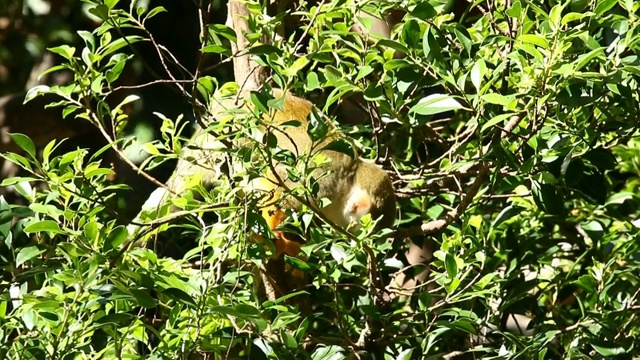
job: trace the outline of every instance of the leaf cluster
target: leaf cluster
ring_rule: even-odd
[[[132,141],[125,130],[129,116],[125,106],[141,100],[134,92],[112,107],[106,97],[123,90],[115,85],[125,66],[137,60],[125,51],[137,43],[150,43],[163,61],[162,79],[191,102],[195,121],[217,142],[210,149],[215,163],[230,164],[207,188],[196,176],[185,181],[188,191],[145,211],[136,224],[143,232],[134,240],[114,205],[131,190],[110,180],[113,171],[99,162],[99,156],[82,149],[54,156],[55,141],[39,152],[28,137],[17,133],[11,136],[24,152],[1,155],[22,168],[29,176],[4,179],[1,186],[13,186],[29,205],[13,205],[0,198],[0,262],[7,273],[0,284],[0,355],[14,359],[49,358],[184,358],[205,354],[223,358],[437,358],[468,355],[480,358],[629,358],[640,355],[640,304],[639,211],[640,159],[639,142],[638,2],[612,0],[557,2],[477,1],[456,12],[461,3],[414,0],[376,3],[338,0],[302,3],[288,13],[266,16],[262,3],[250,2],[249,53],[234,54],[229,43],[239,41],[234,30],[222,24],[202,24],[201,56],[221,56],[226,60],[249,54],[270,70],[274,85],[297,94],[323,93],[309,136],[320,139],[335,127],[348,135],[363,157],[377,160],[392,174],[400,204],[396,229],[374,233],[371,218],[363,218],[362,229],[351,234],[334,230],[314,213],[312,205],[290,216],[287,226],[305,240],[305,259],[285,258],[287,265],[310,280],[298,289],[276,300],[265,300],[256,271],[269,260],[274,248],[253,242],[252,233],[272,238],[258,210],[258,198],[238,191],[242,182],[262,174],[274,158],[283,165],[284,172],[307,186],[287,190],[302,200],[313,193],[313,157],[281,151],[268,137],[256,138],[263,114],[280,106],[265,90],[252,94],[253,111],[233,109],[220,116],[220,98],[231,98],[243,84],[221,83],[200,67],[183,79],[177,75],[178,60],[146,30],[148,22],[160,19],[164,8],[120,7],[117,1],[85,1],[101,23],[97,30],[79,32],[83,48],[64,45],[49,49],[66,61],[48,71],[71,70],[75,78],[69,85],[33,88],[26,100],[44,93],[58,94],[63,115],[98,126],[112,148],[124,156]],[[147,172],[165,161],[190,156],[180,135],[184,119],[155,114],[162,120],[161,138],[142,144],[147,160],[129,165],[166,189]],[[371,24],[357,11],[383,15],[390,9],[405,11],[401,22],[393,27],[390,38],[364,37],[352,27]],[[340,106],[351,99],[361,100],[356,117],[341,117]],[[300,31],[282,34],[281,27],[290,15],[298,18]],[[144,238],[149,245],[129,248],[123,244]],[[163,256],[163,250],[184,247],[179,256]],[[418,262],[405,255],[422,248]],[[203,3],[202,14],[212,9]]]

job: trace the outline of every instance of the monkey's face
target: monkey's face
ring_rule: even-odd
[[[346,198],[343,209],[343,216],[345,223],[353,225],[354,229],[358,229],[360,220],[371,211],[371,197],[368,192],[358,186],[353,186]]]

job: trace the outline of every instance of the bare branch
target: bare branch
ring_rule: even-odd
[[[441,231],[454,221],[457,220],[470,204],[473,199],[485,181],[488,174],[489,169],[487,165],[484,165],[480,170],[475,180],[463,197],[457,207],[447,213],[444,218],[427,222],[418,226],[405,229],[399,229],[393,236],[403,238],[431,234]]]

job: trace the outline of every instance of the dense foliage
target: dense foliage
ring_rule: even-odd
[[[338,359],[348,357],[397,359],[466,356],[477,358],[627,358],[640,355],[640,263],[637,216],[640,206],[639,82],[640,21],[637,2],[612,0],[557,2],[506,0],[468,3],[413,0],[375,3],[336,0],[296,5],[296,31],[283,31],[284,13],[270,17],[259,3],[250,2],[251,55],[271,70],[271,84],[305,97],[318,92],[316,125],[327,119],[351,137],[364,158],[376,159],[393,177],[400,205],[396,228],[372,234],[370,219],[352,236],[312,222],[311,210],[292,216],[291,223],[304,235],[306,259],[286,258],[289,265],[306,274],[309,284],[277,300],[265,300],[255,271],[271,254],[249,238],[254,230],[269,238],[255,209],[256,201],[238,192],[239,176],[263,172],[265,160],[273,156],[290,167],[289,175],[307,179],[306,160],[276,151],[268,140],[255,142],[253,157],[236,147],[222,148],[220,158],[242,163],[245,172],[222,174],[211,189],[192,181],[191,191],[145,211],[135,224],[144,246],[130,246],[129,218],[121,214],[119,204],[136,190],[114,180],[114,171],[100,156],[108,150],[126,156],[134,148],[144,152],[144,160],[126,163],[141,173],[182,156],[190,120],[204,125],[226,143],[249,138],[259,116],[228,116],[209,123],[220,97],[234,95],[242,84],[221,81],[210,73],[221,58],[224,65],[234,56],[229,43],[238,40],[232,28],[206,20],[215,8],[203,3],[198,15],[201,21],[200,56],[195,68],[183,65],[146,28],[168,14],[161,8],[86,0],[87,10],[99,25],[95,29],[77,32],[82,45],[64,44],[49,49],[63,61],[49,71],[71,71],[70,84],[33,87],[26,100],[44,93],[56,94],[67,122],[91,122],[110,144],[99,151],[56,152],[58,140],[39,150],[25,134],[10,135],[24,152],[1,155],[22,168],[25,175],[3,179],[2,186],[13,186],[25,201],[12,204],[0,198],[0,261],[6,272],[0,285],[0,357],[10,359],[83,358],[286,358]],[[127,66],[144,66],[135,49],[152,45],[162,64],[152,72],[180,98],[187,99],[193,108],[174,118],[157,111],[161,135],[153,141],[134,141],[127,122],[137,102],[155,103],[138,92],[150,83],[119,85]],[[359,20],[365,28],[370,22],[355,15],[358,8],[378,16],[393,8],[407,12],[388,39],[365,39],[351,27]],[[250,97],[259,113],[277,105],[267,87]],[[345,117],[339,103],[355,98],[365,101],[351,113],[365,119]],[[420,248],[420,261],[410,261],[403,253]],[[328,128],[317,126],[311,134],[321,138]]]

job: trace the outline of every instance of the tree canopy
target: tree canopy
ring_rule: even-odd
[[[620,0],[573,1],[459,0],[238,2],[248,14],[227,19],[227,4],[219,1],[23,1],[0,8],[0,82],[0,122],[4,130],[2,196],[0,200],[0,261],[4,271],[0,289],[0,357],[10,359],[89,359],[108,358],[203,359],[226,358],[321,359],[364,358],[389,359],[517,358],[626,359],[640,356],[640,242],[636,238],[640,224],[639,59],[640,3]],[[253,138],[262,113],[281,106],[270,89],[280,88],[315,103],[309,136],[320,140],[335,127],[344,133],[362,157],[380,165],[393,180],[399,213],[393,228],[375,232],[370,216],[354,234],[334,230],[308,207],[290,216],[286,225],[304,239],[303,256],[272,260],[272,250],[252,240],[253,233],[272,238],[257,210],[258,199],[241,192],[241,178],[261,175],[273,157],[286,166],[288,175],[313,185],[305,159],[278,150],[271,140]],[[204,129],[222,144],[210,152],[216,160],[216,180],[204,187],[197,176],[186,178],[185,191],[163,198],[154,188],[169,192],[176,160],[188,158],[194,128]],[[248,84],[232,75],[239,60],[248,58],[269,76],[246,97],[255,111],[231,111],[219,117],[220,99],[235,97]],[[274,297],[264,294],[275,264],[303,275],[300,282],[275,281],[288,288]],[[387,35],[375,29],[376,18],[389,26]],[[288,190],[296,194],[314,192],[311,185]],[[243,20],[247,29],[238,29],[233,20]]]

